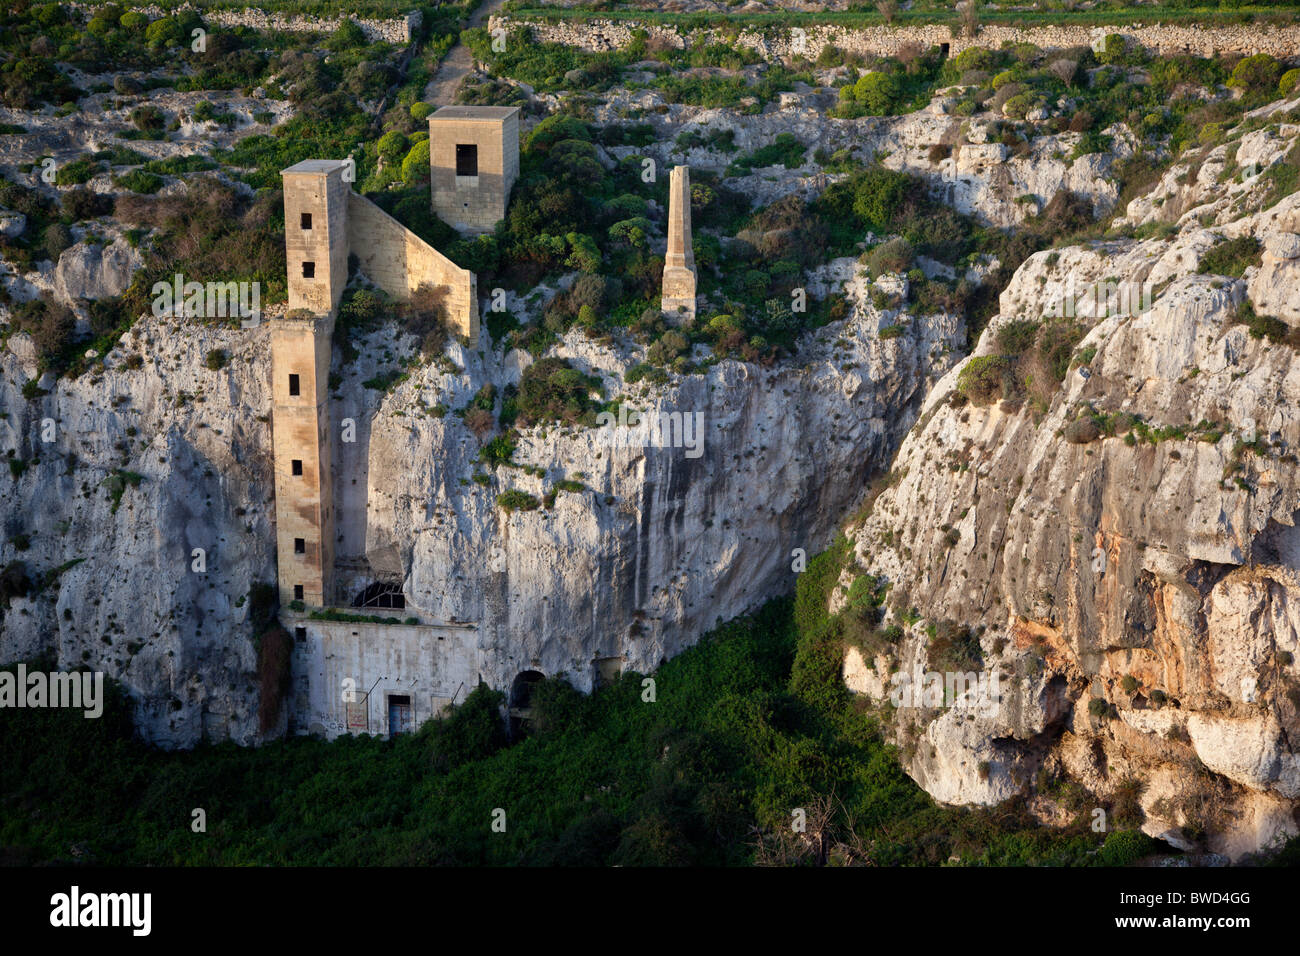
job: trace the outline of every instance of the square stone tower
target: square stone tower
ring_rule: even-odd
[[[278,575],[281,604],[299,600],[310,606],[327,606],[332,602],[333,530],[330,432],[328,406],[328,379],[335,312],[347,280],[349,184],[341,177],[346,164],[336,161],[308,160],[283,171],[289,314],[271,323],[273,456],[275,475]]]
[[[460,231],[470,233],[488,233],[505,215],[510,193],[519,171],[519,107],[443,106],[429,117],[432,209],[441,219]]]
[[[347,163],[331,160],[306,160],[282,171],[286,228],[286,245],[288,280],[288,311],[305,308],[319,315],[334,315],[348,278],[348,233],[347,224],[349,184],[342,179]]]

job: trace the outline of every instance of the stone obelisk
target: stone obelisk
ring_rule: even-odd
[[[668,241],[662,284],[662,309],[669,322],[679,325],[694,323],[696,311],[696,276],[691,234],[689,167],[680,165],[673,168],[670,178]]]

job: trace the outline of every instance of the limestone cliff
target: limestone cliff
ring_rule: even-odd
[[[595,658],[622,658],[622,667],[649,670],[717,624],[790,589],[793,548],[816,554],[861,493],[866,475],[889,460],[931,383],[951,364],[965,332],[958,320],[940,315],[914,319],[910,336],[881,341],[875,331],[896,319],[875,309],[851,259],[823,268],[819,282],[847,283],[851,316],[807,336],[799,355],[771,369],[730,361],[661,386],[623,386],[621,374],[644,356],[639,345],[591,343],[575,330],[554,350],[642,410],[673,409],[703,416],[703,455],[687,457],[690,449],[606,445],[600,429],[540,425],[523,433],[513,467],[501,466],[482,486],[474,479],[481,442],[458,416],[430,410],[462,408],[484,384],[516,383],[530,356],[452,343],[443,361],[424,366],[387,392],[362,385],[415,346],[388,324],[371,335],[351,364],[337,356],[330,426],[354,422],[356,442],[339,443],[334,477],[344,598],[380,571],[397,573],[423,621],[478,621],[477,667],[488,684],[503,688],[525,667],[591,687]],[[256,655],[247,618],[250,586],[275,579],[267,325],[277,319],[271,308],[261,328],[250,330],[144,317],[94,371],[74,380],[42,380],[48,394],[25,398],[22,389],[36,372],[25,335],[13,334],[0,357],[0,443],[19,463],[0,482],[0,506],[5,516],[0,566],[19,561],[43,588],[13,599],[0,624],[0,659],[11,660],[51,651],[64,667],[85,663],[121,679],[137,702],[141,731],[159,744],[186,745],[204,739],[257,740]],[[582,483],[583,491],[560,491],[550,507],[507,513],[495,501],[509,487],[543,498],[559,478]],[[206,573],[192,571],[194,548],[205,549]],[[42,422],[56,421],[54,441],[42,443]],[[208,367],[213,351],[227,354],[225,367]]]
[[[1024,792],[1046,820],[1061,817],[1061,780],[1088,788],[1090,807],[1137,799],[1146,831],[1185,848],[1200,847],[1238,858],[1296,832],[1300,771],[1293,739],[1300,728],[1300,467],[1300,362],[1285,324],[1256,339],[1242,303],[1276,316],[1296,301],[1300,194],[1270,205],[1268,169],[1291,149],[1300,128],[1277,120],[1275,108],[1252,115],[1244,136],[1211,152],[1194,180],[1176,166],[1152,194],[1128,206],[1129,224],[1163,228],[1164,238],[1122,240],[1037,253],[1018,270],[974,353],[939,382],[893,465],[892,481],[861,526],[850,528],[854,554],[833,604],[844,607],[850,584],[864,573],[891,584],[880,628],[846,652],[848,686],[883,704],[907,673],[945,670],[955,641],[964,642],[963,666],[998,674],[1002,693],[985,707],[885,706],[882,712],[910,775],[942,802],[991,804]],[[1120,278],[1146,284],[1155,293],[1149,310],[1083,309],[1074,319],[1087,328],[1058,387],[1039,368],[1025,395],[981,394],[982,375],[1004,366],[1020,322],[1060,314],[1062,294]],[[1258,239],[1263,254],[1238,277],[1217,274],[1211,251],[1241,236]],[[1236,183],[1223,174],[1229,150],[1248,164]]]

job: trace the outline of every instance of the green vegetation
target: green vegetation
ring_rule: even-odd
[[[543,422],[556,421],[594,426],[597,405],[595,399],[603,390],[598,378],[586,375],[571,367],[567,361],[557,358],[546,358],[535,362],[527,368],[521,378],[516,406],[520,423],[525,426]]]
[[[137,473],[121,469],[115,469],[102,483],[108,491],[111,504],[111,512],[115,514],[120,505],[121,500],[127,487],[138,487],[144,477]]]
[[[1233,317],[1234,324],[1245,324],[1252,339],[1267,339],[1270,343],[1287,345],[1294,349],[1300,350],[1300,330],[1295,329],[1273,316],[1261,316],[1256,314],[1249,300],[1245,299],[1238,307]]]
[[[1261,260],[1261,247],[1259,241],[1252,236],[1247,235],[1232,239],[1223,239],[1204,254],[1197,273],[1223,275],[1239,279],[1247,268],[1253,265],[1258,266]]]
[[[377,615],[368,615],[354,614],[331,609],[310,611],[309,617],[314,620],[350,623],[366,623],[386,625],[419,623],[411,619],[401,620],[394,617],[388,617]]]
[[[995,340],[1000,354],[970,358],[959,374],[955,399],[985,406],[999,398],[1013,402],[1029,401],[1036,412],[1045,411],[1076,357],[1076,347],[1087,332],[1087,327],[1073,320],[1049,318],[1040,322],[1028,320],[1011,321],[999,328]]]
[[[497,496],[496,500],[499,507],[508,513],[512,513],[517,510],[526,511],[536,510],[541,506],[538,499],[532,495],[517,489],[510,489]]]
[[[1085,813],[1063,831],[1040,827],[1017,800],[995,809],[941,809],[901,772],[872,715],[856,706],[839,679],[842,619],[826,616],[826,595],[840,574],[844,543],[809,563],[794,600],[773,601],[756,615],[722,626],[655,672],[654,702],[647,702],[643,675],[630,673],[588,698],[554,678],[536,686],[529,735],[509,745],[498,713],[503,695],[479,686],[449,716],[393,741],[345,737],[330,744],[302,737],[253,749],[226,744],[167,754],[133,740],[128,701],[115,684],[100,721],[57,709],[0,710],[0,759],[5,767],[0,844],[6,859],[21,863],[63,861],[69,845],[82,844],[99,864],[551,865],[946,864],[952,856],[967,865],[1127,865],[1156,850],[1139,836],[1093,835]],[[828,840],[825,854],[787,835],[794,807],[824,808]],[[186,824],[192,807],[208,810],[209,831],[196,837]],[[503,835],[489,830],[493,807],[505,808],[510,825]]]

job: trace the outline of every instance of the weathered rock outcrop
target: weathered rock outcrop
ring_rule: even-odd
[[[1300,731],[1300,529],[1300,413],[1300,357],[1291,345],[1252,336],[1235,318],[1248,297],[1261,315],[1298,298],[1287,264],[1300,223],[1300,194],[1246,216],[1237,189],[1197,215],[1200,196],[1191,193],[1169,238],[1105,243],[1037,253],[1017,271],[975,353],[940,381],[894,463],[893,482],[852,536],[855,556],[843,584],[866,572],[892,582],[886,621],[904,630],[848,650],[844,675],[852,688],[882,702],[897,687],[896,673],[930,670],[946,634],[968,627],[979,645],[967,660],[1000,678],[1000,697],[981,708],[903,706],[886,712],[909,773],[940,801],[993,804],[1062,773],[1107,802],[1138,793],[1146,831],[1184,847],[1199,845],[1238,858],[1297,832],[1296,732]],[[1119,279],[1147,284],[1155,299],[1147,311],[1085,308],[1078,317],[1089,328],[1060,387],[1031,384],[1022,400],[969,401],[978,364],[1005,352],[997,334],[1014,321],[1061,314],[1061,297]],[[1227,237],[1255,236],[1268,253],[1240,279],[1196,273],[1206,252]],[[1149,197],[1129,206],[1130,220],[1151,215]]]

